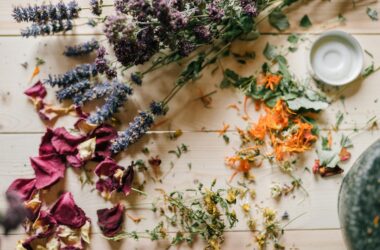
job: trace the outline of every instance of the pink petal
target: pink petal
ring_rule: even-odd
[[[42,83],[40,82],[42,81],[39,81],[31,87],[27,89],[24,93],[26,95],[30,97],[36,98],[40,98],[43,99],[47,94],[46,89]]]
[[[36,177],[36,181],[35,185],[37,189],[42,189],[50,186],[56,183],[60,179],[64,177],[65,165],[61,158],[56,154],[52,154],[48,155],[45,155],[37,157],[30,157],[31,164],[35,172]]]
[[[58,153],[62,155],[75,154],[77,150],[77,145],[84,141],[87,138],[84,136],[75,136],[69,133],[66,129],[62,127],[63,128],[58,128],[54,130],[54,135],[51,142],[54,147]]]
[[[124,220],[124,208],[122,204],[117,204],[117,205],[109,209],[103,209],[97,210],[98,222],[98,224],[100,228],[104,235],[108,237],[112,237],[116,235],[121,230]]]
[[[51,142],[52,138],[54,134],[53,130],[49,128],[47,128],[47,130],[42,138],[41,137],[41,142],[39,148],[39,156],[55,153],[56,153],[56,151]]]
[[[121,167],[117,165],[117,164],[113,159],[109,158],[107,158],[98,164],[95,169],[95,174],[100,177],[101,176],[106,176],[110,177],[114,174],[117,169],[121,168]]]
[[[7,193],[13,192],[15,193],[24,201],[31,199],[32,195],[35,193],[36,189],[35,185],[36,183],[36,179],[34,178],[30,179],[17,179],[11,183],[6,192]]]
[[[66,158],[66,160],[70,165],[71,166],[75,168],[79,168],[83,166],[85,163],[85,161],[81,160],[79,156],[77,155],[67,155]]]
[[[86,222],[87,219],[85,214],[84,211],[75,204],[72,194],[69,192],[65,192],[67,193],[62,194],[50,210],[50,212],[55,219],[56,219],[58,223],[64,225],[74,228],[79,228],[83,226]]]
[[[111,157],[112,154],[110,149],[112,140],[116,138],[117,136],[117,132],[116,130],[113,126],[105,124],[98,127],[91,133],[90,137],[96,137],[96,147],[95,154],[96,158],[100,159],[104,159],[108,157]]]

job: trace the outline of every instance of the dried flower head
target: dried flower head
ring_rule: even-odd
[[[63,54],[68,57],[74,57],[81,56],[89,54],[99,48],[99,43],[97,40],[93,39],[92,40],[73,46],[67,46]]]

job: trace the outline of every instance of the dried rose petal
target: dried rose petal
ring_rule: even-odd
[[[95,137],[96,139],[96,146],[95,155],[97,159],[101,160],[111,156],[112,154],[110,149],[112,140],[116,138],[117,136],[117,132],[116,130],[113,126],[105,124],[98,127],[91,133],[90,137]]]
[[[78,151],[77,158],[78,158],[84,161],[92,159],[94,157],[96,145],[96,138],[92,138],[83,142],[77,146]]]
[[[87,219],[85,214],[84,211],[75,204],[72,194],[69,192],[65,192],[67,193],[62,194],[50,210],[50,212],[55,219],[60,224],[66,225],[72,228],[79,228],[83,226],[86,222]]]
[[[56,153],[56,151],[51,141],[54,135],[54,133],[52,129],[48,128],[47,129],[45,133],[41,139],[41,142],[39,148],[39,156],[55,153]]]
[[[36,177],[36,181],[35,185],[37,189],[42,189],[50,186],[56,183],[60,179],[64,177],[65,165],[61,158],[56,154],[48,154],[50,155],[45,155],[37,157],[30,157],[31,164],[35,172]]]
[[[11,192],[17,193],[19,196],[23,201],[30,200],[33,194],[35,193],[36,189],[35,185],[36,183],[36,179],[34,178],[30,178],[32,179],[17,179],[11,183],[6,192],[7,194]]]
[[[38,98],[42,99],[46,97],[47,93],[46,89],[42,83],[43,82],[39,81],[31,87],[27,89],[24,93],[26,95],[33,98]]]
[[[340,160],[340,161],[344,162],[342,161],[346,161],[350,159],[351,157],[351,153],[346,149],[348,148],[343,147],[342,148],[339,154]]]
[[[120,168],[114,160],[110,158],[108,158],[98,164],[95,169],[95,174],[100,177],[101,176],[105,176],[109,177],[113,175],[114,175],[115,171]]]
[[[79,168],[83,166],[85,163],[86,162],[81,159],[76,155],[68,155],[67,157],[66,155],[66,160],[70,165],[71,166],[75,168]]]
[[[62,155],[75,154],[77,150],[77,146],[87,138],[84,136],[75,136],[70,133],[64,128],[62,127],[63,128],[58,128],[54,130],[54,135],[52,138],[51,142],[57,152]]]
[[[97,210],[98,222],[98,224],[103,234],[108,237],[112,237],[116,235],[119,233],[122,227],[124,220],[124,208],[122,204],[117,204],[117,205],[109,209],[103,209]]]
[[[130,165],[124,173],[122,180],[122,190],[126,196],[130,193],[132,189],[132,185],[134,177],[134,169],[133,165]]]
[[[312,168],[313,173],[316,174],[318,173],[320,166],[320,160],[315,160],[314,164]]]

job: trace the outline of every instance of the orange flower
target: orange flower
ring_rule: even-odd
[[[303,123],[300,119],[297,119],[294,121],[297,127],[297,131],[292,135],[285,140],[284,145],[284,150],[291,153],[293,152],[300,153],[310,149],[311,145],[317,138],[315,135],[313,135],[311,131],[313,127],[311,124],[307,123]]]
[[[231,125],[223,123],[223,128],[217,131],[219,134],[220,135],[224,135],[227,131],[230,126]]]
[[[248,131],[251,136],[262,141],[264,140],[266,133],[266,118],[262,116],[260,116],[258,123],[252,125],[249,131]]]
[[[288,127],[288,123],[289,117],[291,113],[284,102],[282,100],[278,100],[278,101],[275,106],[271,109],[267,109],[266,122],[267,127],[271,129],[277,130],[281,130],[287,127]]]
[[[281,75],[277,75],[268,73],[266,75],[262,74],[259,75],[257,79],[257,84],[260,85],[265,85],[265,88],[268,88],[272,90],[273,91],[277,85],[279,85],[282,79],[282,77]]]

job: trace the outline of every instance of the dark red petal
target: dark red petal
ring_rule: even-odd
[[[35,185],[36,183],[36,179],[34,178],[30,178],[32,179],[17,179],[11,183],[6,192],[7,194],[11,192],[17,193],[21,200],[22,199],[24,201],[31,199],[32,195],[35,193],[36,189]]]
[[[79,168],[83,166],[85,162],[86,161],[81,160],[79,156],[77,155],[67,155],[66,158],[66,160],[70,165],[71,166],[75,168]]]
[[[122,180],[122,189],[123,193],[127,196],[130,192],[132,188],[132,185],[134,177],[134,170],[133,165],[130,165],[124,173]]]
[[[109,193],[117,189],[118,184],[112,179],[110,178],[106,178],[108,179],[99,179],[96,183],[96,188],[100,193],[107,192]]]
[[[121,168],[121,167],[117,165],[117,163],[112,159],[111,158],[107,158],[98,164],[95,169],[95,174],[98,176],[106,176],[110,177],[114,174],[117,169]]]
[[[98,224],[100,228],[104,235],[108,237],[112,237],[116,235],[121,230],[124,220],[124,208],[122,204],[117,204],[116,206],[109,209],[103,209],[97,210],[98,222]]]
[[[117,132],[116,130],[113,126],[105,124],[98,127],[94,130],[90,136],[91,137],[96,137],[96,146],[95,155],[97,159],[104,159],[111,156],[112,154],[110,149],[112,140],[116,138],[117,136]]]
[[[47,94],[46,88],[44,86],[41,82],[42,81],[39,81],[31,87],[27,89],[24,93],[26,95],[30,97],[36,98],[40,98],[43,99]]]
[[[37,189],[42,189],[50,186],[57,182],[59,179],[64,177],[65,165],[61,158],[56,154],[47,155],[36,157],[30,157],[31,164],[35,172],[36,178],[36,183],[35,185]]]
[[[80,106],[76,106],[75,109],[76,113],[80,118],[81,119],[86,119],[89,115],[89,113],[83,111],[81,107]]]
[[[86,136],[75,136],[70,133],[64,128],[62,127],[63,128],[58,128],[53,131],[54,135],[51,141],[55,149],[58,153],[62,155],[75,154],[77,150],[77,145],[84,141],[86,138]]]
[[[55,231],[55,227],[57,226],[57,222],[53,216],[48,212],[43,210],[41,210],[37,219],[39,222],[40,220],[41,225],[44,230],[42,231],[37,235],[39,239],[40,238],[43,237],[43,238],[51,236]]]
[[[39,154],[40,156],[49,154],[56,153],[56,151],[51,142],[52,138],[54,134],[52,129],[48,128],[41,140],[41,142],[39,148]]]
[[[75,204],[72,194],[69,192],[65,192],[67,193],[62,194],[50,210],[50,212],[55,219],[60,224],[68,226],[72,228],[79,228],[83,226],[86,222],[87,219],[85,214],[84,211]]]

